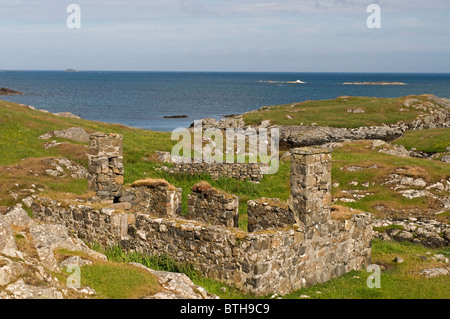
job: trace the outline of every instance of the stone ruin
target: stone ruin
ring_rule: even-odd
[[[120,135],[98,133],[91,136],[91,152],[89,156],[89,189],[94,191],[109,203],[104,206],[59,201],[47,198],[37,198],[33,204],[34,216],[42,221],[63,224],[80,238],[106,246],[119,245],[126,251],[135,251],[150,255],[168,255],[176,262],[193,264],[203,276],[210,277],[255,295],[283,294],[337,277],[351,270],[361,269],[371,263],[372,217],[369,213],[354,214],[348,219],[332,219],[330,214],[331,192],[331,150],[326,148],[299,148],[291,150],[291,194],[287,203],[275,198],[262,198],[248,201],[248,232],[238,228],[239,200],[234,195],[215,189],[205,182],[201,182],[193,187],[187,201],[187,215],[182,212],[182,190],[161,179],[149,179],[135,182],[128,186],[123,185],[123,160],[121,152],[122,139]]]
[[[97,132],[90,135],[90,144],[88,158],[88,189],[96,192],[99,197],[106,199],[115,199],[121,196],[123,183],[124,183],[124,172],[122,152],[122,144],[123,136],[119,134],[105,134]]]

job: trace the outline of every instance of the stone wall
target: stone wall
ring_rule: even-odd
[[[239,201],[237,196],[215,189],[208,183],[204,181],[198,183],[192,187],[192,193],[188,195],[188,214],[187,218],[207,223],[213,225],[221,225],[225,227],[238,227],[239,209]]]
[[[256,200],[250,200],[247,202],[248,212],[248,231],[251,232],[259,230],[283,228],[296,223],[295,214],[289,209],[288,204],[276,198],[261,198]]]
[[[102,208],[96,209],[91,206],[78,204],[68,203],[47,198],[37,198],[32,206],[33,210],[33,217],[46,223],[64,225],[69,229],[69,232],[91,243],[98,243],[104,246],[111,246],[117,244],[120,239],[127,236],[128,228],[129,223],[133,222],[134,217],[132,214],[118,213],[114,208]]]
[[[197,174],[209,174],[213,179],[217,179],[221,177],[226,177],[241,180],[249,180],[253,182],[260,182],[264,175],[260,172],[262,167],[268,167],[268,164],[264,163],[181,163],[177,164],[173,164],[172,168],[168,169],[168,172],[173,173],[181,173],[194,175]]]
[[[122,152],[122,135],[118,134],[105,134],[98,132],[90,135],[90,142],[88,158],[88,189],[96,192],[99,197],[106,199],[113,199],[121,195],[122,188],[124,181],[124,172]]]
[[[167,254],[177,262],[193,264],[197,270],[205,276],[216,279],[256,295],[285,294],[297,289],[326,281],[341,275],[351,270],[361,269],[370,263],[371,249],[372,223],[371,214],[353,215],[350,220],[329,220],[328,225],[329,233],[324,236],[314,228],[308,231],[294,225],[286,228],[269,231],[258,231],[250,233],[233,228],[220,227],[181,218],[158,218],[148,214],[120,212],[110,208],[97,209],[83,205],[72,205],[39,197],[33,204],[34,217],[44,222],[65,225],[74,234],[89,241],[99,243],[104,246],[119,245],[126,251],[136,251],[151,255]]]
[[[130,186],[130,188],[124,189],[122,192],[122,196],[118,198],[118,201],[122,203],[130,203],[130,210],[137,212],[149,214],[159,217],[178,217],[182,211],[182,192],[181,188],[177,188],[166,181],[161,179],[147,179],[134,182]]]

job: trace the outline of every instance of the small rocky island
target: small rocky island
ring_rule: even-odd
[[[21,95],[25,93],[22,92],[13,90],[6,88],[0,88],[0,95]]]
[[[345,82],[342,84],[347,85],[406,85],[406,83],[400,82],[389,82],[382,81],[378,82]]]

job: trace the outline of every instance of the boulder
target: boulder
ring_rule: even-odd
[[[52,136],[62,138],[69,139],[78,142],[84,143],[88,143],[89,141],[90,134],[87,133],[84,129],[77,127],[73,127],[65,129],[49,132],[38,137],[41,139],[45,139],[44,140],[51,138]]]
[[[67,118],[80,119],[80,117],[69,112],[60,112],[58,113],[54,113],[54,115],[61,117]]]
[[[11,257],[22,257],[20,252],[16,250],[18,249],[17,248],[12,230],[9,224],[5,219],[4,216],[0,215],[0,254]]]
[[[7,286],[5,290],[12,294],[14,299],[62,299],[64,298],[63,294],[54,287],[38,286],[34,286],[26,284],[23,280],[24,279],[20,279],[14,283]]]
[[[8,208],[7,212],[4,217],[3,217],[5,221],[11,225],[19,227],[26,228],[33,227],[36,223],[29,217],[27,212],[22,208],[18,206]]]
[[[89,135],[84,129],[76,127],[72,127],[70,128],[58,131],[54,131],[53,133],[55,137],[58,137],[72,140],[85,143],[89,142],[90,133]]]
[[[401,231],[391,237],[396,241],[402,242],[403,241],[407,241],[411,242],[414,238],[413,234],[409,232],[405,231]]]
[[[420,274],[424,275],[426,278],[430,278],[440,276],[447,275],[449,274],[449,270],[445,268],[428,268],[430,269],[425,269],[420,272]]]
[[[147,299],[218,299],[218,296],[212,294],[208,292],[203,288],[194,284],[185,274],[179,273],[175,273],[163,271],[157,271],[146,267],[141,264],[137,263],[130,263],[134,265],[134,266],[142,268],[148,271],[157,277],[160,284],[164,290],[159,292],[154,295],[147,297]]]
[[[16,262],[13,261],[7,258],[0,256],[0,286],[5,286],[14,281],[20,276],[24,273],[24,269],[20,263]]]

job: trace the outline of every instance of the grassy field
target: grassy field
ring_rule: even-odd
[[[275,174],[265,176],[259,184],[226,178],[213,180],[208,176],[171,175],[154,169],[162,165],[153,158],[156,150],[169,151],[176,142],[170,139],[170,134],[137,129],[117,124],[109,124],[78,119],[70,119],[32,110],[13,103],[0,101],[0,207],[21,203],[21,199],[32,194],[23,190],[42,189],[44,194],[58,194],[63,197],[65,193],[84,194],[87,190],[87,180],[68,177],[54,177],[43,174],[45,167],[43,160],[58,157],[68,158],[84,166],[87,164],[87,144],[56,138],[50,139],[68,143],[47,150],[43,147],[46,141],[37,138],[50,131],[76,126],[85,129],[88,133],[98,131],[119,133],[124,135],[124,148],[125,184],[144,178],[164,178],[176,186],[183,188],[183,207],[186,212],[187,195],[194,184],[202,180],[208,181],[212,186],[237,195],[240,201],[239,228],[247,230],[246,201],[261,197],[275,197],[287,200],[290,193],[289,180],[290,166],[289,159],[281,161],[279,171]],[[436,205],[435,201],[425,198],[407,199],[383,184],[386,178],[400,168],[406,169],[411,176],[423,178],[428,184],[450,178],[450,165],[442,162],[416,158],[402,158],[380,153],[367,141],[344,143],[333,151],[332,182],[340,184],[332,189],[332,197],[340,197],[349,189],[368,192],[372,194],[352,203],[337,202],[341,205],[373,213],[377,217],[406,215],[413,212],[424,214]],[[449,254],[449,250],[428,250],[422,246],[374,241],[372,261],[384,265],[381,289],[368,289],[366,283],[368,273],[364,271],[354,271],[337,279],[289,294],[284,298],[297,298],[301,295],[307,295],[311,298],[449,298],[449,276],[427,279],[417,275],[421,268],[434,266],[434,262],[421,259],[428,252]],[[411,119],[419,113],[413,108],[408,112],[399,112],[403,99],[347,98],[334,100],[307,102],[290,106],[271,107],[256,113],[248,113],[244,120],[257,122],[270,117],[281,124],[303,122],[307,124],[330,125],[352,127],[368,123],[372,125]],[[168,259],[125,254],[110,249],[107,253],[111,262],[95,264],[83,269],[85,283],[99,292],[99,298],[138,298],[158,289],[152,280],[139,271],[128,268],[126,262],[133,261],[140,262],[156,269],[185,272],[195,283],[224,298],[254,298],[230,287],[223,291],[224,284],[200,276],[188,265],[176,265]],[[395,143],[422,150],[441,150],[448,145],[449,129],[409,132]],[[361,114],[347,113],[348,108],[360,108],[366,111]],[[407,261],[403,264],[392,263],[394,256],[400,256]],[[109,275],[117,279],[117,286],[108,288],[108,282],[114,281]],[[355,171],[347,170],[353,165],[363,168]],[[19,197],[14,199],[10,192],[18,193]],[[286,114],[292,115],[294,122],[286,118]],[[368,187],[361,186],[368,181]],[[426,97],[418,97],[425,102]],[[355,187],[351,182],[359,182]],[[392,115],[391,110],[398,110]]]
[[[403,158],[385,154],[373,149],[370,141],[359,141],[351,143],[346,143],[342,148],[337,148],[333,151],[332,182],[340,185],[332,189],[332,196],[339,197],[347,190],[356,190],[371,194],[355,202],[339,202],[339,204],[372,213],[377,217],[398,217],[407,215],[411,212],[417,215],[425,216],[430,214],[435,217],[431,210],[427,213],[428,209],[435,207],[436,203],[433,199],[422,197],[408,199],[392,189],[387,185],[383,185],[390,174],[398,173],[398,169],[403,169],[405,176],[422,179],[431,184],[450,178],[450,165],[443,162],[417,158]],[[354,171],[346,169],[353,166],[362,168]],[[362,185],[368,182],[368,188]],[[356,181],[358,185],[350,185]]]
[[[372,126],[386,124],[392,124],[402,121],[408,122],[413,120],[420,114],[428,112],[411,107],[406,107],[403,105],[405,98],[385,98],[363,97],[353,97],[345,96],[329,100],[311,101],[275,106],[271,106],[263,107],[254,112],[248,112],[243,115],[243,119],[246,124],[259,124],[264,120],[270,120],[272,124],[285,125],[311,125],[313,122],[320,126],[341,127],[354,128],[362,126]],[[428,102],[428,96],[410,96],[422,102]],[[347,112],[351,110],[359,109],[364,111],[364,113],[357,113]]]
[[[423,131],[411,131],[405,132],[404,136],[396,140],[394,144],[403,145],[406,149],[410,150],[414,148],[418,151],[428,152],[432,153],[437,152],[444,152],[446,148],[450,146],[450,129],[442,128],[437,129],[431,129]]]

